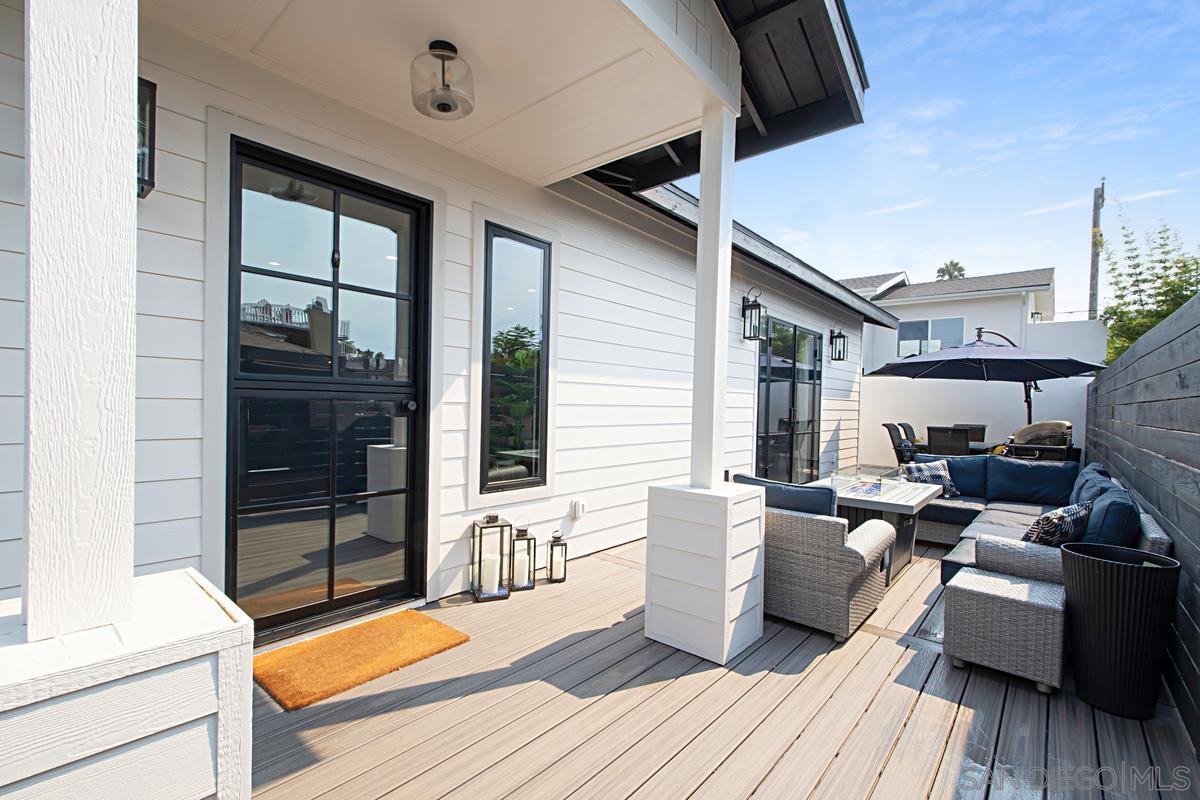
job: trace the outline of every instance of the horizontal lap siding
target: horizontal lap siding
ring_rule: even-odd
[[[1118,479],[1133,489],[1147,511],[1153,514],[1174,541],[1174,555],[1183,565],[1178,600],[1169,648],[1168,682],[1194,743],[1200,744],[1200,298],[1194,298],[1174,314],[1142,337],[1089,386],[1087,429],[1087,458],[1104,463]]]
[[[485,510],[467,506],[470,467],[471,374],[476,203],[555,231],[560,238],[553,281],[558,305],[555,455],[554,495],[540,500],[507,504],[502,494],[489,498],[488,509],[528,521],[541,541],[558,528],[569,536],[572,557],[645,536],[647,486],[688,480],[694,309],[694,256],[675,230],[651,236],[545,190],[528,186],[248,65],[229,66],[228,58],[148,22],[142,29],[143,74],[159,83],[157,189],[139,204],[138,269],[136,557],[140,570],[196,565],[202,543],[200,442],[204,401],[224,403],[225,397],[205,398],[203,361],[206,110],[210,105],[441,188],[445,192],[443,258],[439,264],[443,318],[435,321],[442,337],[440,374],[432,377],[442,396],[440,429],[432,432],[440,458],[431,492],[440,506],[440,517],[431,521],[430,547],[436,566],[429,592],[436,596],[463,590],[471,521]],[[820,333],[835,325],[851,336],[849,367],[826,364],[821,443],[823,472],[856,457],[858,321],[768,276],[771,309]],[[740,297],[749,282],[739,276],[730,295],[725,467],[736,472],[753,469],[757,359],[755,346],[740,337]],[[21,301],[23,208],[4,199],[21,197],[11,179],[0,190],[0,301]],[[14,164],[0,163],[0,184],[19,171],[22,114],[4,99],[21,101],[21,63],[0,53],[0,158],[14,158]],[[20,426],[0,424],[0,539],[20,520],[19,477]],[[4,348],[6,332],[0,324],[0,412],[6,397],[18,406],[23,389],[20,348]],[[572,499],[585,498],[589,512],[576,522],[567,513]]]
[[[204,244],[204,122],[169,109],[170,97],[161,95],[158,113],[156,190],[139,202],[137,301],[137,439],[135,461],[135,564],[139,573],[199,565],[200,546],[201,404]],[[21,565],[23,456],[25,247],[22,16],[9,8],[0,8],[0,197],[0,598],[19,592]]]

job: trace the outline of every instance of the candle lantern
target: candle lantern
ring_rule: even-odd
[[[556,531],[548,545],[547,582],[562,582],[566,580],[567,545],[560,532]]]
[[[508,583],[510,591],[521,591],[534,589],[535,583],[536,538],[529,535],[528,527],[517,527],[512,542],[511,557],[509,561]]]
[[[488,514],[481,520],[474,521],[472,538],[470,575],[471,589],[476,601],[486,601],[504,599],[509,596],[509,590],[503,578],[503,569],[511,553],[512,541],[512,525],[495,514]]]

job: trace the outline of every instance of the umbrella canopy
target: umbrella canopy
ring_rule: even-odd
[[[1076,376],[1105,368],[1105,366],[1072,358],[1045,354],[1023,349],[1014,345],[983,341],[984,329],[977,329],[977,340],[962,346],[916,355],[911,355],[893,360],[866,375],[871,376],[882,375],[914,378],[1017,382],[1025,384],[1025,399],[1028,421],[1032,422],[1031,388],[1035,381]]]
[[[1023,382],[1075,376],[1102,369],[1104,365],[1087,362],[1072,358],[1045,354],[1003,344],[977,340],[960,347],[943,349],[934,352],[908,356],[891,361],[867,375],[889,375],[914,378]]]

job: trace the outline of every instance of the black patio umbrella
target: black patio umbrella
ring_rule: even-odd
[[[1033,423],[1031,391],[1039,380],[1077,376],[1105,368],[1105,366],[1072,358],[1045,354],[1019,348],[1007,337],[997,332],[976,328],[977,340],[965,345],[896,359],[867,374],[869,376],[882,375],[906,377],[917,379],[928,378],[959,380],[998,381],[1023,383],[1028,422]],[[1008,344],[983,341],[984,333],[1002,337]]]

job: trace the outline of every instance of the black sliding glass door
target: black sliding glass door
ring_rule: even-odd
[[[231,249],[229,554],[227,560],[227,590],[262,630],[369,601],[416,594],[422,589],[424,423],[425,281],[428,252],[428,203],[243,142],[235,143]]]
[[[801,483],[817,479],[819,470],[820,396],[822,336],[778,319],[770,318],[767,322],[768,339],[760,343],[758,378],[758,417],[756,441],[756,473],[759,477],[795,483]]]

